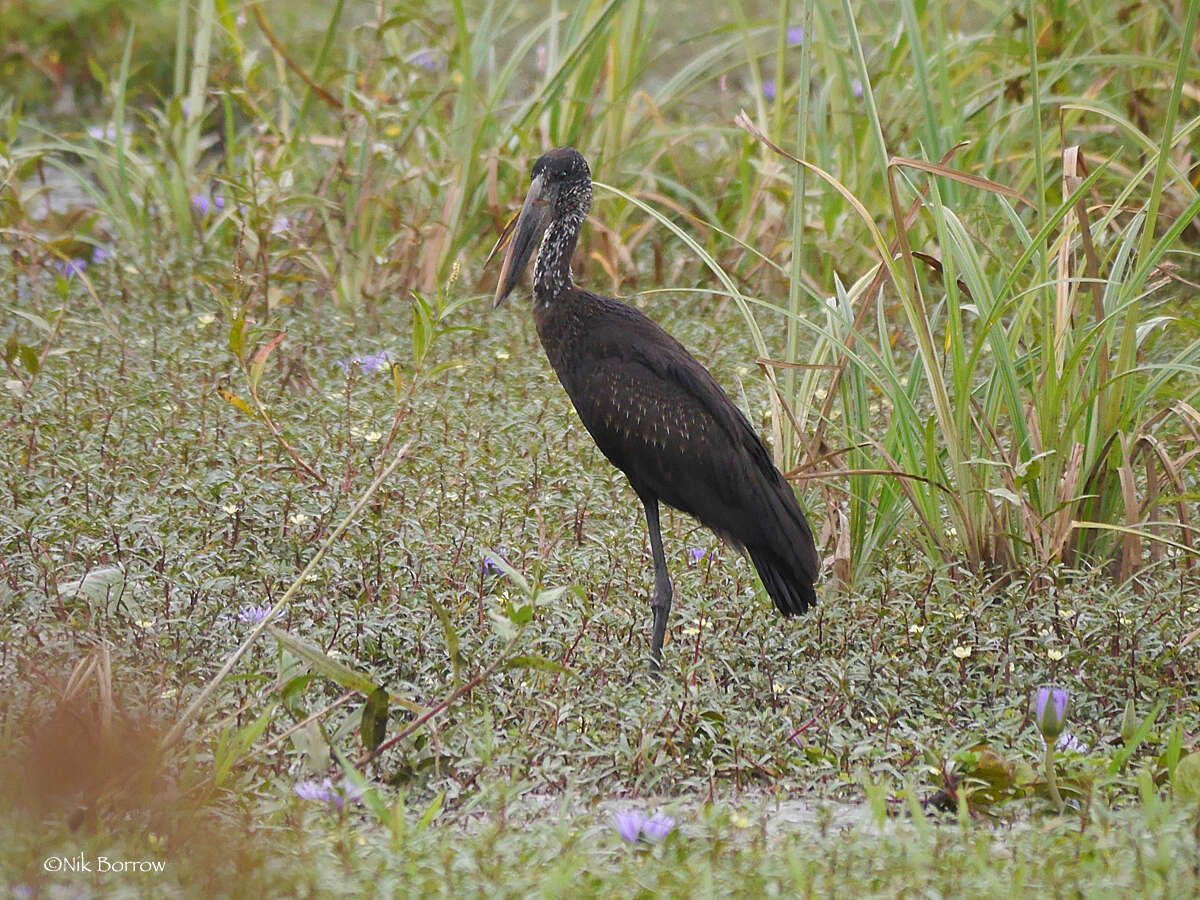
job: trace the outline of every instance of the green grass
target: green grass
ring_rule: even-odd
[[[725,8],[684,25],[659,4],[630,0],[543,9],[495,2],[420,8],[249,9],[210,0],[145,17],[99,44],[27,13],[25,57],[65,59],[89,107],[52,111],[50,86],[24,71],[0,109],[0,283],[5,284],[0,459],[0,883],[20,896],[82,890],[114,895],[441,895],[1188,896],[1198,893],[1200,665],[1192,520],[1196,518],[1196,181],[1195,12],[1141,4],[1118,29],[1100,0],[1073,5],[805,4]],[[800,621],[779,620],[746,562],[678,513],[663,519],[677,599],[662,680],[647,675],[649,552],[638,503],[583,431],[542,355],[522,304],[490,314],[483,257],[518,202],[531,158],[566,141],[589,154],[600,186],[576,263],[581,282],[629,296],[696,351],[793,469],[828,559],[820,607]],[[1048,682],[1068,688],[1075,748],[1055,755],[1064,812],[1054,812],[1030,700]],[[627,806],[667,811],[678,825],[662,844],[625,844],[611,818]],[[46,859],[164,861],[163,873],[49,871]],[[358,797],[341,806],[298,796],[296,785],[329,777]],[[124,14],[100,3],[72,20],[77,29]],[[392,368],[338,365],[387,350]],[[242,621],[249,606],[278,607],[270,624]]]

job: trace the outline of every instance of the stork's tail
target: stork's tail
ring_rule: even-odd
[[[768,593],[783,616],[797,615],[805,612],[817,602],[813,576],[801,569],[796,560],[789,562],[781,558],[769,548],[759,547],[747,547],[747,551]]]
[[[746,549],[768,593],[783,616],[801,615],[818,602],[814,585],[819,573],[819,558],[810,526],[790,484],[775,470],[772,485],[764,491],[762,508],[765,514],[758,540],[747,544]]]

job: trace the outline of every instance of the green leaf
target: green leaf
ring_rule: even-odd
[[[244,359],[245,346],[245,320],[244,313],[239,312],[233,319],[230,329],[228,342],[231,350],[237,359],[241,360]]]
[[[121,595],[124,589],[125,573],[119,566],[109,566],[91,570],[81,578],[60,585],[60,592],[68,597],[82,595],[94,605],[105,603],[110,604]]]
[[[219,747],[222,752],[214,754],[215,762],[214,781],[219,787],[232,768],[247,752],[263,733],[273,718],[273,708],[263,712],[254,720],[238,730],[227,740],[220,743]]]
[[[411,338],[414,363],[419,365],[426,354],[432,341],[433,333],[433,316],[430,306],[423,296],[413,291],[413,321]]]
[[[1002,499],[1020,509],[1022,504],[1021,497],[1012,491],[1001,487],[993,487],[988,489],[987,493],[999,499]]]
[[[1180,802],[1192,805],[1200,805],[1200,752],[1193,752],[1181,758],[1175,768],[1172,784],[1175,799]]]
[[[440,810],[443,804],[445,797],[445,791],[443,790],[433,799],[419,820],[416,827],[417,831],[423,831],[428,828],[434,818]]]
[[[267,629],[283,647],[310,665],[320,674],[347,688],[370,696],[380,689],[375,683],[365,676],[342,663],[328,656],[323,650],[299,639],[275,625],[270,625]]]
[[[7,309],[12,313],[24,319],[33,325],[45,335],[49,335],[52,331],[52,326],[50,322],[41,316],[28,311],[8,307]]]
[[[31,375],[36,375],[39,368],[39,362],[37,352],[31,347],[23,344],[19,346],[18,352],[22,364]]]
[[[1108,768],[1109,774],[1116,774],[1122,770],[1138,747],[1149,735],[1160,711],[1164,705],[1163,701],[1159,701],[1142,721],[1136,730],[1129,738],[1125,746],[1117,750],[1109,764]]]
[[[527,597],[533,598],[533,591],[528,581],[514,568],[505,560],[499,552],[489,549],[488,554],[492,564],[503,572],[520,590]]]
[[[520,626],[528,624],[533,619],[533,605],[528,603],[518,606],[509,602],[506,605],[506,611],[509,618],[514,624]]]
[[[385,734],[389,710],[389,693],[385,688],[379,687],[369,695],[363,708],[360,727],[360,735],[363,746],[368,752],[373,752],[382,742]]]
[[[291,677],[279,688],[280,697],[290,706],[317,677],[310,672],[305,673]]]
[[[373,782],[362,774],[345,756],[342,752],[334,747],[334,755],[344,772],[346,781],[358,794],[362,803],[380,823],[387,823],[392,813],[391,807],[379,796],[379,792],[374,789]]]
[[[538,592],[534,602],[535,606],[544,605],[556,601],[569,587],[565,585]]]
[[[447,611],[436,599],[431,597],[430,602],[438,617],[442,627],[452,667],[453,680],[456,686],[461,683],[461,656],[458,636]]]
[[[526,668],[553,672],[578,678],[578,672],[557,662],[543,657],[531,655],[519,655],[512,657],[505,662],[503,667],[507,669],[516,668]]]
[[[494,609],[489,609],[488,614],[497,635],[503,640],[511,640],[517,633],[517,631],[508,615],[503,615]]]
[[[265,345],[257,350],[249,368],[249,380],[251,391],[256,391],[267,360],[271,353],[286,336],[286,332],[280,332]]]
[[[305,757],[307,771],[314,776],[321,776],[328,768],[331,756],[331,750],[318,722],[314,720],[309,722],[292,735],[292,743]]]

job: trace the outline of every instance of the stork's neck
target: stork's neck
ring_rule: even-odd
[[[583,219],[583,214],[572,211],[553,220],[544,234],[534,266],[533,283],[535,300],[540,305],[547,305],[554,302],[572,286],[571,261],[576,248]]]

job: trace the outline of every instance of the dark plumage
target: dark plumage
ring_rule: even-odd
[[[564,147],[548,151],[532,166],[530,191],[513,229],[494,300],[498,306],[514,288],[541,238],[533,275],[535,325],[548,358],[583,423],[604,455],[625,474],[644,506],[654,560],[652,666],[658,668],[673,593],[661,541],[658,506],[660,500],[691,515],[749,555],[776,607],[786,616],[802,613],[816,602],[817,553],[807,520],[792,490],[749,422],[709,373],[679,342],[639,311],[623,303],[574,286],[569,266],[591,201],[591,175],[586,161],[574,148]]]

